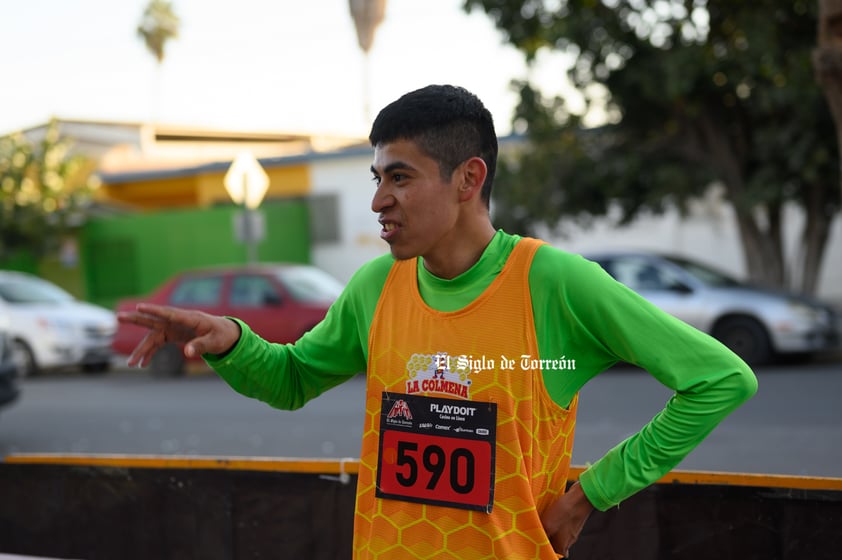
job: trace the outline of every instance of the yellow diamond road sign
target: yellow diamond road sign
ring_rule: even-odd
[[[255,209],[260,205],[268,189],[269,183],[269,178],[264,169],[251,152],[244,151],[237,156],[229,168],[224,178],[224,185],[231,199],[237,204],[243,204],[250,209]]]

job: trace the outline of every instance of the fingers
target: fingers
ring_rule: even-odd
[[[180,309],[164,306],[143,303],[139,303],[133,311],[119,311],[117,314],[118,321],[148,328],[157,328],[165,324],[173,323],[176,324],[184,324],[189,319],[186,319],[190,312]]]
[[[141,341],[132,352],[128,359],[127,364],[130,367],[145,367],[150,361],[152,357],[164,344],[164,338],[159,331],[150,331],[145,335]]]
[[[569,550],[576,542],[587,520],[594,508],[577,481],[541,514],[541,521],[555,551],[563,554],[565,558],[569,557]]]
[[[148,364],[155,352],[168,343],[185,343],[185,356],[191,358],[206,354],[219,354],[228,350],[236,343],[240,335],[240,325],[224,317],[210,315],[203,312],[144,303],[138,305],[134,311],[118,312],[118,320],[123,323],[130,324],[149,329],[147,333],[131,354],[127,365],[142,367]]]
[[[187,342],[184,353],[189,357],[194,357],[203,354],[221,354],[229,351],[239,340],[241,333],[239,324],[225,317],[206,316],[204,326],[197,325],[195,329],[199,336]]]
[[[195,332],[184,326],[188,321],[189,312],[185,310],[164,306],[148,304],[137,304],[135,311],[122,311],[117,313],[118,322],[135,325],[149,330],[132,352],[127,363],[130,367],[145,367],[158,350],[167,343],[188,341],[195,336]]]
[[[569,550],[576,540],[575,536],[571,539],[569,535],[563,535],[558,533],[549,539],[553,548],[563,558],[569,558]]]
[[[215,341],[217,337],[216,337],[211,334],[195,338],[185,344],[184,351],[186,356],[191,358],[199,356],[203,354],[216,354],[221,353],[222,350],[216,350],[221,345]]]

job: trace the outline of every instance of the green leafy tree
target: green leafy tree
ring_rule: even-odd
[[[839,158],[832,118],[813,71],[810,58],[816,42],[818,4],[812,0],[464,0],[465,10],[481,7],[530,62],[542,49],[569,53],[574,61],[567,74],[585,99],[586,111],[575,113],[564,98],[546,98],[530,83],[518,83],[522,98],[515,115],[515,129],[524,131],[529,144],[518,157],[501,164],[500,187],[495,198],[498,222],[528,233],[537,223],[555,227],[564,219],[586,220],[620,211],[616,221],[626,224],[646,211],[661,212],[670,207],[685,209],[688,200],[705,192],[714,181],[721,185],[733,207],[749,276],[757,282],[815,292],[832,222],[839,208]],[[799,238],[797,255],[788,262],[784,246],[785,205],[789,202],[800,204],[807,216]],[[580,115],[599,106],[606,112],[606,125],[587,130]]]
[[[63,238],[82,223],[96,184],[91,163],[83,157],[71,154],[71,142],[60,135],[57,123],[53,120],[48,125],[43,139],[36,143],[29,142],[21,132],[0,138],[0,260],[23,251],[37,258],[50,254],[58,248]]]

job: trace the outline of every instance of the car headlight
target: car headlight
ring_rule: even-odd
[[[827,310],[807,305],[803,303],[795,301],[789,301],[789,308],[792,313],[801,319],[806,321],[823,323],[829,321],[829,313]]]

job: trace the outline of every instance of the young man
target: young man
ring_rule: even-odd
[[[199,312],[147,305],[118,318],[151,329],[129,359],[129,365],[144,365],[164,342],[184,341],[187,355],[201,355],[237,392],[291,410],[362,371],[367,372],[366,414],[358,480],[354,546],[355,558],[404,558],[416,556],[538,559],[566,555],[594,507],[604,511],[649,485],[673,468],[727,415],[756,392],[756,379],[746,364],[717,341],[662,312],[608,276],[598,265],[540,242],[496,231],[489,217],[489,203],[497,155],[497,141],[491,115],[473,94],[453,86],[430,86],[405,95],[382,110],[372,126],[374,193],[372,204],[391,252],[360,267],[322,322],[293,345],[268,344],[237,319],[210,316]],[[565,492],[573,440],[578,390],[590,379],[620,360],[639,365],[677,393],[650,423],[597,461]]]

